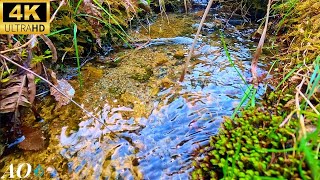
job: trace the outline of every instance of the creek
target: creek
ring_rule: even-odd
[[[16,152],[6,157],[7,162],[31,161],[37,164],[41,164],[49,177],[56,179],[66,179],[71,177],[77,179],[188,179],[192,170],[192,162],[194,158],[194,152],[200,147],[208,143],[209,137],[217,133],[224,116],[230,116],[238,105],[249,83],[251,58],[256,44],[250,38],[256,27],[255,25],[243,26],[236,24],[229,24],[227,19],[219,12],[217,7],[210,13],[195,49],[195,53],[185,79],[182,83],[178,83],[185,56],[190,48],[200,19],[196,12],[189,15],[168,15],[169,25],[165,17],[160,17],[151,26],[151,33],[142,28],[131,32],[130,36],[138,38],[148,35],[153,39],[139,50],[125,49],[114,53],[114,57],[122,57],[119,63],[114,67],[110,67],[102,63],[90,63],[83,68],[85,77],[84,90],[76,99],[90,109],[106,126],[92,118],[83,115],[75,106],[63,107],[61,111],[52,113],[53,109],[52,102],[43,103],[43,109],[50,109],[50,112],[42,112],[47,123],[49,136],[49,146],[44,152]],[[220,31],[224,35],[227,46],[235,67],[229,62],[220,37]],[[266,66],[262,62],[259,66],[259,74],[265,73]],[[263,88],[259,88],[257,98],[263,94]],[[245,83],[238,73],[236,69],[245,77]],[[237,22],[244,21],[240,18]]]

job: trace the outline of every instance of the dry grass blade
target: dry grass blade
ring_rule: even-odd
[[[179,80],[181,82],[183,81],[188,67],[190,63],[191,58],[194,50],[195,45],[197,42],[197,40],[203,25],[207,15],[211,7],[214,0],[210,0],[207,6],[203,15],[199,26],[195,37],[192,45],[186,60],[185,64],[183,68],[182,73]]]
[[[159,0],[159,3],[160,13],[162,17],[164,13],[165,15],[168,23],[169,25],[169,19],[166,13],[165,5],[165,1],[163,0]]]
[[[317,115],[320,115],[319,111],[315,108],[317,107],[313,107],[315,106],[309,101],[311,100],[308,100],[306,96],[302,93],[300,89],[297,89],[297,91],[305,100],[312,109]]]
[[[293,110],[285,119],[279,126],[279,127],[283,127],[285,124],[289,122],[289,121],[292,117],[294,113],[296,113],[297,110]]]
[[[305,81],[305,77],[304,77],[300,84],[296,87],[296,91],[297,91],[295,96],[296,104],[297,115],[299,119],[300,124],[302,133],[302,136],[305,137],[306,135],[306,130],[304,121],[304,117],[303,116],[300,112],[301,108],[300,110],[299,94],[298,92],[302,90],[301,89]]]
[[[188,13],[188,9],[187,0],[184,0],[184,3],[185,13]]]
[[[52,54],[52,59],[54,63],[57,61],[58,57],[57,58],[57,53],[56,48],[52,42],[47,36],[43,35],[39,35],[40,38],[46,43],[50,50]]]
[[[257,70],[257,66],[259,58],[261,54],[264,43],[266,36],[267,29],[268,25],[270,11],[271,3],[272,0],[269,0],[268,3],[267,8],[267,12],[266,17],[265,24],[262,35],[261,36],[260,40],[255,53],[252,60],[251,66],[252,80],[253,84],[257,89],[259,81],[258,79]]]

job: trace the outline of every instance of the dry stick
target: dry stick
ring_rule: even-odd
[[[115,134],[110,128],[109,129],[105,123],[100,121],[100,119],[99,119],[92,114],[81,106],[81,105],[76,102],[67,95],[61,91],[61,90],[56,87],[50,82],[41,76],[26,68],[15,62],[9,58],[1,54],[8,52],[20,49],[28,46],[33,40],[33,39],[37,37],[39,35],[36,35],[28,41],[28,42],[21,46],[16,48],[3,51],[0,51],[0,56],[6,60],[19,67],[36,76],[47,83],[56,90],[60,93],[77,106],[82,110],[88,115],[96,120],[107,128],[111,133],[112,134],[120,138],[117,134]],[[55,16],[60,8],[65,4],[65,0],[62,0],[59,5],[59,6],[54,13],[51,18],[50,21],[51,22],[53,21]]]
[[[200,33],[202,27],[206,17],[211,7],[214,0],[210,0],[203,15],[199,26],[195,37],[192,45],[188,55],[182,71],[182,73],[179,80],[181,82],[183,81],[188,67],[190,62],[191,57],[193,53],[195,45],[197,42],[198,37]]]
[[[25,48],[26,47],[31,43],[33,42],[35,38],[38,38],[36,37],[40,35],[38,35],[37,34],[33,36],[29,41],[22,45],[18,47],[2,51],[0,51],[0,54],[5,54],[5,53],[21,49],[21,48]],[[60,8],[65,4],[65,0],[62,0],[59,5],[59,6],[51,17],[50,22],[51,23],[54,19],[55,16]]]
[[[296,113],[297,110],[296,109],[292,111],[285,119],[279,126],[279,127],[283,127],[292,117],[294,113]]]
[[[307,99],[307,97],[299,90],[296,91],[305,99],[305,100],[308,104],[313,110],[317,115],[320,115],[319,111],[318,111],[310,101],[311,100]]]
[[[306,130],[303,116],[302,115],[300,112],[301,111],[300,107],[299,98],[299,93],[297,92],[301,91],[302,86],[304,83],[306,78],[304,77],[301,82],[296,88],[296,92],[297,90],[295,97],[295,101],[297,113],[297,115],[299,119],[300,124],[302,133],[302,136],[305,137],[306,135]]]
[[[106,124],[100,121],[100,119],[99,119],[92,114],[81,106],[81,105],[76,102],[71,98],[55,86],[52,83],[41,76],[30,70],[22,66],[9,58],[5,56],[0,54],[1,57],[13,64],[36,76],[47,83],[48,84],[64,96],[73,103],[85,112],[85,113],[93,118],[105,126],[113,133],[107,126]]]
[[[271,2],[273,0],[269,0],[267,7],[267,11],[265,25],[263,31],[263,32],[259,41],[258,46],[252,60],[251,67],[252,78],[252,82],[255,88],[259,87],[258,86],[258,82],[257,71],[257,66],[260,55],[262,51],[262,47],[263,47],[266,36],[267,29],[268,25],[269,17]]]
[[[184,0],[184,6],[186,15],[188,13],[187,0]]]
[[[9,73],[10,71],[6,62],[7,61],[3,61],[1,58],[0,61],[4,66],[5,70],[6,69]]]

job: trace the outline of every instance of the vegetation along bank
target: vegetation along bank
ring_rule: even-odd
[[[292,0],[280,1],[262,0],[193,2],[168,0],[152,1],[139,1],[135,0],[121,1],[108,0],[104,1],[89,0],[71,1],[51,1],[51,33],[47,35],[0,35],[0,139],[1,173],[5,173],[8,162],[15,162],[27,157],[29,152],[40,152],[41,159],[47,159],[45,165],[60,164],[56,171],[64,178],[70,178],[67,172],[67,157],[57,156],[53,152],[63,153],[60,146],[61,142],[56,137],[79,130],[79,124],[84,114],[100,122],[101,118],[93,117],[79,102],[85,105],[91,111],[100,106],[103,100],[96,103],[95,99],[108,99],[111,106],[124,105],[133,108],[122,116],[135,117],[148,116],[152,108],[150,104],[157,99],[157,94],[173,87],[179,90],[179,82],[185,81],[185,77],[197,64],[197,48],[193,53],[192,40],[179,38],[193,33],[193,19],[182,16],[186,13],[198,18],[199,36],[203,38],[210,28],[222,32],[218,38],[230,62],[236,61],[229,55],[228,48],[232,42],[227,39],[228,34],[222,31],[231,25],[237,29],[247,29],[257,22],[261,25],[250,35],[252,40],[258,43],[256,48],[252,48],[252,57],[249,80],[242,76],[248,83],[243,96],[231,115],[225,118],[218,133],[210,137],[210,141],[192,152],[192,169],[189,173],[189,178],[198,179],[320,179],[320,163],[319,159],[320,143],[320,104],[320,2],[316,0]],[[131,169],[136,179],[142,179],[143,175],[138,167],[139,158],[133,158],[123,167]],[[146,48],[163,42],[173,44],[172,60],[165,57],[172,54],[168,49]],[[224,19],[215,18],[212,11],[205,12],[206,4],[213,2],[212,6]],[[118,138],[121,131],[110,126],[110,139]],[[109,160],[105,160],[109,170],[102,177],[116,177],[113,167],[108,166]],[[164,23],[149,25],[160,17],[164,21],[171,21],[172,25]],[[268,65],[268,72],[260,75],[258,66]],[[200,24],[201,18],[205,21],[206,15],[214,25],[208,23]],[[32,162],[43,163],[36,156],[32,155]],[[96,93],[87,93],[96,89],[96,81],[101,85]],[[175,19],[170,13],[183,17],[182,21]],[[64,126],[74,127],[69,132],[63,131]],[[129,131],[140,132],[143,126]],[[107,94],[98,94],[107,88]],[[187,51],[183,50],[185,44],[189,45]],[[99,81],[107,76],[107,82]],[[256,93],[263,90],[262,97]],[[141,57],[149,58],[149,62]],[[125,61],[130,58],[134,61]]]

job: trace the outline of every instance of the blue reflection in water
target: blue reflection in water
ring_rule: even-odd
[[[62,129],[61,144],[64,148],[61,152],[62,156],[69,160],[69,170],[82,178],[93,177],[97,179],[101,177],[107,179],[111,177],[121,179],[187,179],[191,170],[192,151],[201,146],[208,143],[209,136],[216,134],[223,117],[231,114],[242,96],[246,86],[228,60],[221,47],[207,45],[198,46],[201,54],[199,63],[192,67],[185,80],[181,85],[183,89],[173,92],[172,88],[164,90],[158,94],[160,100],[156,102],[154,109],[149,117],[123,119],[122,113],[133,110],[125,107],[113,109],[107,104],[99,114],[101,119],[108,125],[109,130],[93,119],[82,121],[79,125],[79,130],[66,136],[66,127]],[[235,44],[237,51],[231,50],[231,55],[242,74],[246,77],[250,77],[250,50],[242,44],[248,42],[236,35],[242,41]],[[109,129],[117,133],[122,138],[110,137]]]

